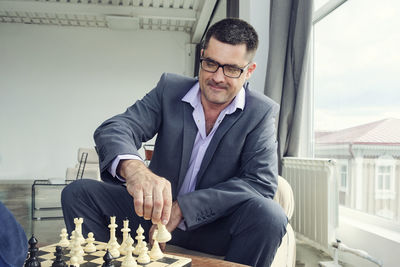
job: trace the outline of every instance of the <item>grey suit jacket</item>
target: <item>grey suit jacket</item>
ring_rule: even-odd
[[[153,155],[149,168],[158,175],[166,178],[171,182],[173,199],[177,199],[183,214],[188,229],[193,229],[213,221],[227,214],[236,208],[241,203],[255,196],[262,196],[268,198],[273,198],[277,185],[277,144],[275,136],[274,118],[278,110],[278,105],[270,99],[265,96],[250,90],[248,84],[245,83],[246,101],[244,110],[238,109],[233,113],[225,117],[216,132],[204,156],[197,178],[196,190],[185,195],[177,196],[185,176],[197,131],[192,115],[193,108],[190,104],[180,101],[198,80],[173,74],[163,74],[156,87],[124,112],[104,122],[95,132],[94,136],[99,155],[102,180],[117,183],[117,179],[111,176],[107,169],[118,154],[133,154],[139,156],[138,151],[142,143],[157,135]]]

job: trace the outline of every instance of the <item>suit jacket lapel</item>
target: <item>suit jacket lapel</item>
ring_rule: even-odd
[[[197,175],[196,187],[198,185],[201,180],[203,175],[213,156],[215,151],[217,148],[221,140],[227,132],[240,117],[243,113],[242,111],[238,110],[237,110],[233,113],[225,116],[217,130],[214,135],[207,149],[201,164],[200,169]]]
[[[184,180],[188,167],[194,143],[197,133],[197,127],[193,119],[192,115],[193,111],[193,107],[188,103],[183,103],[183,138],[182,155],[180,167],[179,178],[178,183],[177,192],[179,192]]]

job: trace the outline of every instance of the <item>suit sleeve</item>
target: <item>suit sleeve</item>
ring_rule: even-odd
[[[144,142],[154,137],[158,130],[161,122],[161,100],[163,91],[165,84],[166,74],[163,74],[157,86],[123,113],[115,116],[107,120],[98,127],[94,134],[94,138],[99,158],[101,176],[104,181],[113,182],[121,182],[113,177],[107,170],[116,156],[123,154],[130,154],[140,156],[138,150]]]
[[[178,201],[184,217],[186,226],[190,230],[212,222],[223,216],[227,215],[237,208],[240,204],[253,197],[260,197],[273,198],[277,187],[277,143],[275,135],[275,117],[278,110],[278,105],[274,104],[269,110],[253,130],[247,135],[244,147],[241,154],[239,171],[236,176],[229,179],[210,188],[198,190],[178,197]]]

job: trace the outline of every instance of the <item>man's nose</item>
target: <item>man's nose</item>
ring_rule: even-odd
[[[223,69],[220,65],[219,67],[215,73],[214,72],[213,78],[215,82],[223,82],[225,80],[225,76],[223,72]]]

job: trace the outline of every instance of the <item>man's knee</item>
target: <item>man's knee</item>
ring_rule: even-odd
[[[96,186],[97,181],[89,179],[81,179],[75,181],[68,185],[64,188],[61,194],[61,201],[63,206],[66,205],[77,202],[77,200],[81,199],[86,196],[88,192]]]
[[[248,200],[245,204],[246,208],[245,209],[247,214],[245,218],[247,218],[252,221],[253,225],[257,230],[257,231],[261,231],[266,234],[280,232],[283,236],[286,231],[286,227],[288,220],[286,215],[283,209],[276,201],[262,197],[258,197]]]

